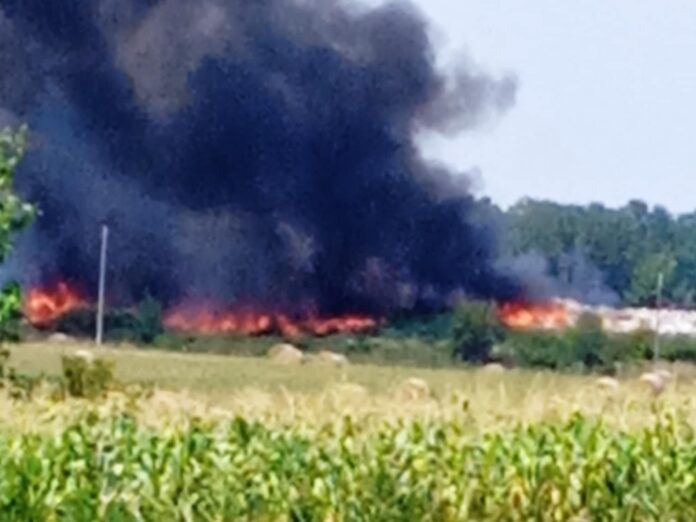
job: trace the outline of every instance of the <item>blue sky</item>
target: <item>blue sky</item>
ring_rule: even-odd
[[[516,106],[500,120],[457,138],[425,137],[422,141],[423,153],[464,171],[478,166],[482,171],[480,193],[490,195],[498,204],[509,205],[524,195],[566,202],[600,201],[611,206],[621,205],[631,198],[640,198],[651,204],[661,204],[675,212],[696,211],[696,0],[578,0],[563,2],[556,0],[414,0],[433,21],[435,43],[444,64],[463,51],[478,65],[494,73],[513,72],[519,77],[520,87]]]

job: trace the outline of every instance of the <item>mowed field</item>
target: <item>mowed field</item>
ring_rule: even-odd
[[[666,406],[678,410],[687,419],[696,421],[696,369],[688,365],[663,366],[675,375],[659,398],[654,396],[650,389],[638,380],[638,369],[618,377],[619,389],[608,389],[600,386],[596,375],[565,374],[547,371],[513,370],[498,371],[460,366],[446,369],[351,364],[340,366],[317,362],[294,364],[281,364],[262,357],[242,357],[164,352],[122,347],[95,349],[89,344],[40,342],[17,345],[12,348],[10,364],[26,373],[56,375],[61,372],[61,356],[82,349],[91,349],[98,356],[114,361],[117,380],[125,384],[140,384],[155,390],[152,400],[161,402],[169,409],[201,415],[210,412],[283,423],[300,421],[318,424],[334,421],[348,415],[378,423],[387,420],[418,418],[464,418],[467,430],[478,432],[530,422],[563,420],[578,412],[591,416],[600,416],[619,427],[643,426],[650,422],[656,406]],[[414,378],[427,382],[428,394],[414,393],[405,382]]]

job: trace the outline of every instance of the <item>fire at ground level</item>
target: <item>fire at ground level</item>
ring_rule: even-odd
[[[208,335],[219,334],[263,335],[277,333],[289,338],[305,335],[323,336],[341,333],[368,333],[374,331],[385,322],[380,318],[359,314],[324,317],[316,313],[308,313],[301,317],[295,317],[282,313],[225,307],[210,303],[183,303],[163,312],[163,326],[170,331]],[[613,333],[625,333],[641,330],[656,330],[663,334],[696,336],[696,311],[676,310],[660,310],[641,308],[616,308],[589,306],[572,300],[556,299],[543,303],[525,303],[517,302],[500,304],[497,310],[502,323],[512,330],[561,330],[573,327],[583,313],[593,313],[600,317],[605,331]],[[41,288],[32,288],[27,292],[24,304],[24,314],[29,323],[38,328],[48,328],[68,314],[77,310],[91,308],[92,304],[78,289],[64,280],[53,285]]]
[[[373,331],[382,323],[380,319],[360,314],[349,314],[331,317],[323,317],[315,313],[308,313],[301,317],[293,317],[283,313],[224,307],[214,303],[184,303],[165,311],[162,315],[163,326],[167,329],[173,331],[206,335],[224,334],[260,335],[277,333],[287,337],[296,337],[302,335],[310,335],[323,336],[341,333],[357,333]],[[93,304],[80,290],[63,280],[55,284],[40,288],[33,288],[28,291],[24,302],[23,313],[28,322],[38,328],[49,328],[62,318],[75,311],[93,308]]]
[[[512,303],[499,306],[499,313],[501,321],[510,328],[520,330],[562,330],[574,326],[582,314],[591,313],[599,317],[606,332],[613,333],[628,333],[641,330],[651,330],[667,335],[679,335],[696,336],[696,311],[672,309],[628,308],[615,308],[604,306],[591,306],[567,299],[555,299],[545,303],[535,304]]]

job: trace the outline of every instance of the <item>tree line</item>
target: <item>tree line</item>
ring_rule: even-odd
[[[661,206],[650,207],[642,201],[633,200],[621,208],[610,208],[598,203],[583,206],[524,199],[504,212],[487,200],[482,200],[482,215],[496,224],[499,232],[499,257],[516,271],[543,269],[543,276],[552,280],[563,289],[576,289],[580,292],[591,293],[592,288],[585,288],[590,280],[598,279],[605,292],[615,296],[616,304],[644,306],[653,306],[656,300],[657,275],[662,272],[664,280],[663,295],[666,303],[689,308],[696,306],[696,212],[674,216]],[[543,266],[534,265],[533,259],[543,259]]]

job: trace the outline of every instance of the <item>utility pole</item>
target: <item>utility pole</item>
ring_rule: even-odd
[[[107,225],[102,225],[100,262],[99,275],[98,301],[96,334],[96,345],[101,346],[103,342],[103,325],[104,307],[105,289],[106,267],[107,247],[109,231]]]
[[[659,359],[660,345],[660,315],[662,303],[662,295],[664,278],[662,272],[659,272],[657,280],[656,297],[656,309],[655,328],[653,352],[654,352],[654,360],[656,363]]]

